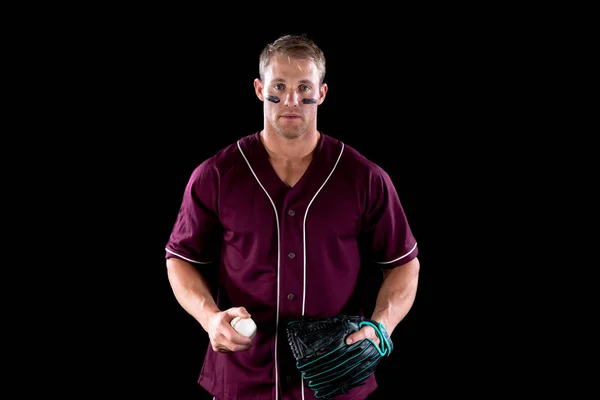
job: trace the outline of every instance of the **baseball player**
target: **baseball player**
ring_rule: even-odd
[[[262,130],[242,138],[217,152],[194,170],[184,191],[182,202],[166,247],[166,260],[169,281],[179,304],[200,323],[210,339],[198,383],[217,399],[316,399],[315,395],[303,381],[286,342],[285,329],[288,322],[304,317],[327,317],[339,314],[362,315],[370,302],[373,306],[370,318],[382,324],[390,334],[411,309],[416,295],[419,272],[418,248],[396,190],[388,174],[353,148],[317,129],[317,110],[327,96],[324,53],[312,40],[302,35],[285,35],[267,45],[259,57],[259,77],[254,81],[255,94],[263,102],[264,124]],[[360,386],[338,396],[336,400],[364,399],[378,387],[374,374]],[[250,335],[237,332],[230,324],[236,317],[253,319],[257,330]],[[347,337],[347,344],[367,338],[380,341],[373,328],[366,326]],[[365,277],[384,272],[381,286],[370,299]],[[214,283],[207,278],[209,270],[217,275]]]

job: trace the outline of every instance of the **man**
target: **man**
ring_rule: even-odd
[[[412,307],[416,294],[419,270],[417,246],[394,186],[387,174],[352,148],[317,130],[317,107],[324,102],[328,89],[325,81],[325,57],[320,48],[305,36],[286,35],[266,46],[260,56],[259,77],[254,83],[256,95],[264,104],[264,125],[261,131],[245,137],[221,150],[194,170],[186,187],[180,210],[166,248],[168,277],[178,302],[207,331],[210,342],[198,382],[217,399],[315,399],[314,395],[302,380],[289,349],[285,333],[287,323],[303,316],[327,317],[339,314],[360,315],[371,309],[369,317],[383,324],[390,334]],[[229,324],[237,316],[254,319],[258,328],[253,339],[238,334]],[[372,375],[363,385],[339,396],[337,400],[364,399],[378,387]],[[380,342],[373,328],[364,327],[347,338],[348,343],[367,338]],[[368,278],[384,270],[382,286],[369,299]],[[215,270],[218,278],[213,282],[206,277]]]

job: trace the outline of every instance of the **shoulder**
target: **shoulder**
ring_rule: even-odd
[[[338,139],[333,138],[329,136],[325,136],[325,143],[330,147],[339,148],[340,155],[338,168],[346,173],[354,175],[359,181],[365,181],[365,180],[385,178],[387,175],[386,171],[378,164],[374,162],[361,153],[358,149]]]
[[[213,178],[217,178],[224,175],[238,164],[244,161],[239,148],[250,147],[254,144],[256,134],[252,134],[244,137],[220,149],[212,156],[205,160],[195,168],[192,173],[192,177],[198,179],[209,176]]]

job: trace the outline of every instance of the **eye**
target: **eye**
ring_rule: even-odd
[[[282,84],[277,84],[273,87],[277,90],[282,90],[284,89],[284,85]]]
[[[307,92],[311,90],[311,87],[306,85],[301,85],[300,87],[300,91],[305,92]]]

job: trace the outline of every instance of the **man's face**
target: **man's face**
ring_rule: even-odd
[[[288,139],[294,139],[300,137],[305,133],[311,130],[316,130],[317,107],[323,102],[327,89],[327,84],[319,85],[319,75],[315,64],[309,60],[291,59],[286,56],[276,55],[272,59],[265,73],[264,82],[256,81],[255,88],[258,96],[264,103],[265,122],[276,132],[281,136]]]

